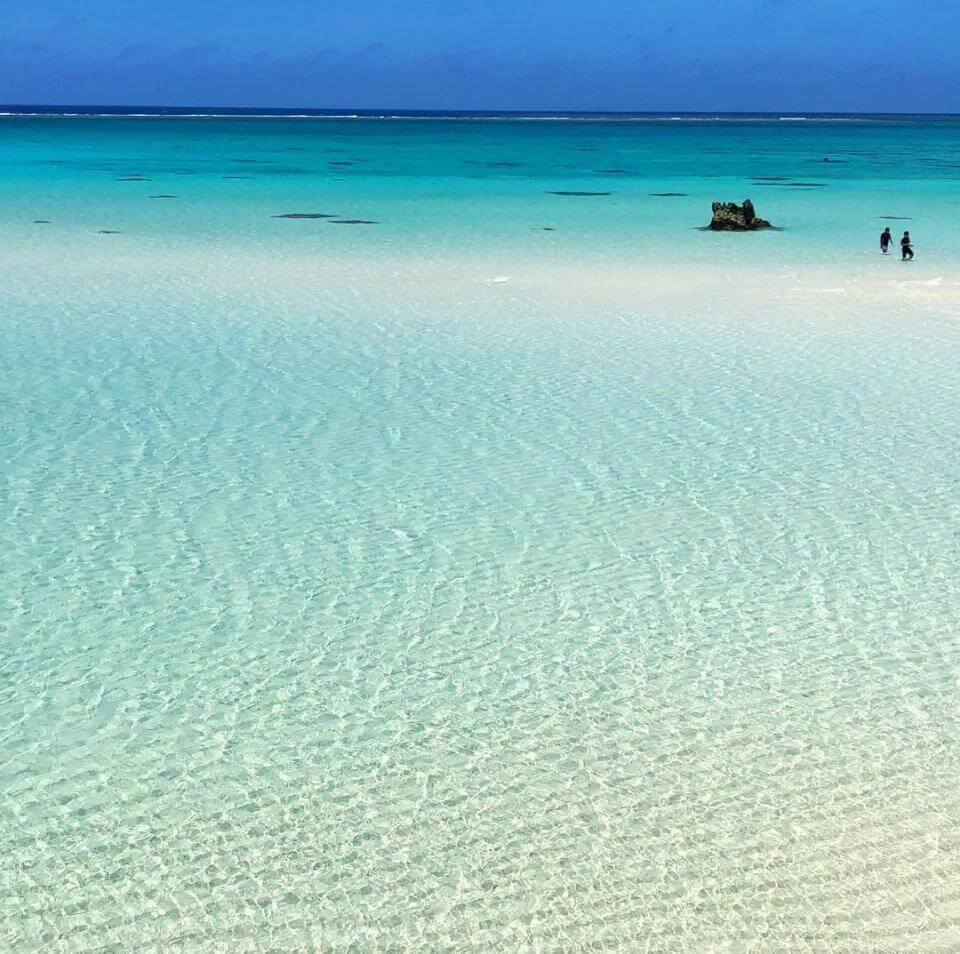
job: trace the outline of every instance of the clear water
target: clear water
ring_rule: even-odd
[[[0,221],[6,240],[0,280],[0,940],[3,950],[582,950],[932,951],[960,948],[960,485],[956,310],[937,297],[796,296],[818,274],[848,272],[853,286],[896,276],[935,290],[954,273],[960,123],[607,123],[6,118],[0,124]],[[591,294],[589,277],[623,270],[653,284],[658,276],[791,274],[790,294],[757,303],[705,291],[656,301]],[[748,196],[785,231],[751,236],[704,235],[710,199]],[[881,258],[874,247],[883,215],[910,215],[919,257],[911,266]],[[562,284],[572,271],[586,277],[577,296],[487,280],[533,264]],[[271,218],[287,212],[327,212],[376,225]],[[825,185],[759,187],[762,174]],[[555,196],[550,191],[613,191],[610,197]]]

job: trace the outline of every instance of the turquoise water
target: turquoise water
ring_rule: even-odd
[[[8,186],[0,197],[0,212],[14,241],[31,244],[118,230],[128,237],[122,242],[89,238],[112,251],[156,238],[187,243],[233,241],[272,249],[283,241],[324,254],[373,250],[431,254],[504,249],[532,255],[581,255],[713,262],[730,249],[693,229],[709,222],[711,201],[753,199],[760,213],[785,229],[775,241],[766,235],[750,247],[751,258],[797,261],[807,266],[838,259],[849,267],[873,253],[881,226],[912,229],[923,260],[956,262],[955,222],[960,206],[960,120],[901,123],[717,122],[582,123],[408,120],[394,122],[271,119],[61,119],[10,116],[4,120],[0,169]],[[329,213],[340,219],[377,221],[378,228],[271,218],[284,213]],[[611,192],[609,196],[557,196],[562,191]],[[52,222],[48,229],[32,225],[38,219]]]
[[[940,293],[954,274],[960,123],[609,123],[7,118],[0,125],[0,222],[8,239],[0,273],[0,946],[7,950],[583,950],[933,951],[960,947],[960,644],[960,486],[956,306]],[[785,231],[744,237],[702,234],[711,199],[748,196]],[[910,215],[919,259],[906,266],[875,251],[882,215]],[[706,286],[648,301],[644,289],[702,274]],[[377,224],[271,218],[299,211]],[[762,174],[824,186],[757,185]],[[556,196],[551,191],[612,191],[612,196]],[[756,278],[791,273],[784,290]],[[869,300],[855,289],[891,281]],[[636,285],[609,288],[620,270]]]

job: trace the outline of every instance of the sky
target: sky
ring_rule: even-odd
[[[183,105],[210,106],[455,109],[960,112],[960,0],[593,0],[125,0],[26,0],[10,3],[0,18],[0,103],[47,105]]]

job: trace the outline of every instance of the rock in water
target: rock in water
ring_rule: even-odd
[[[749,231],[771,227],[769,222],[756,216],[752,200],[746,199],[742,206],[735,203],[713,202],[712,207],[713,217],[709,226],[710,230],[729,231]]]

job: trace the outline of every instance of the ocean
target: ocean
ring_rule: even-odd
[[[0,127],[0,821],[0,947],[7,951],[518,950],[934,951],[960,948],[960,414],[960,246],[960,119],[946,117],[357,115],[105,115],[106,110],[6,109]],[[750,199],[778,230],[741,235],[704,232],[712,201]],[[879,254],[879,231],[912,231],[916,261]]]

